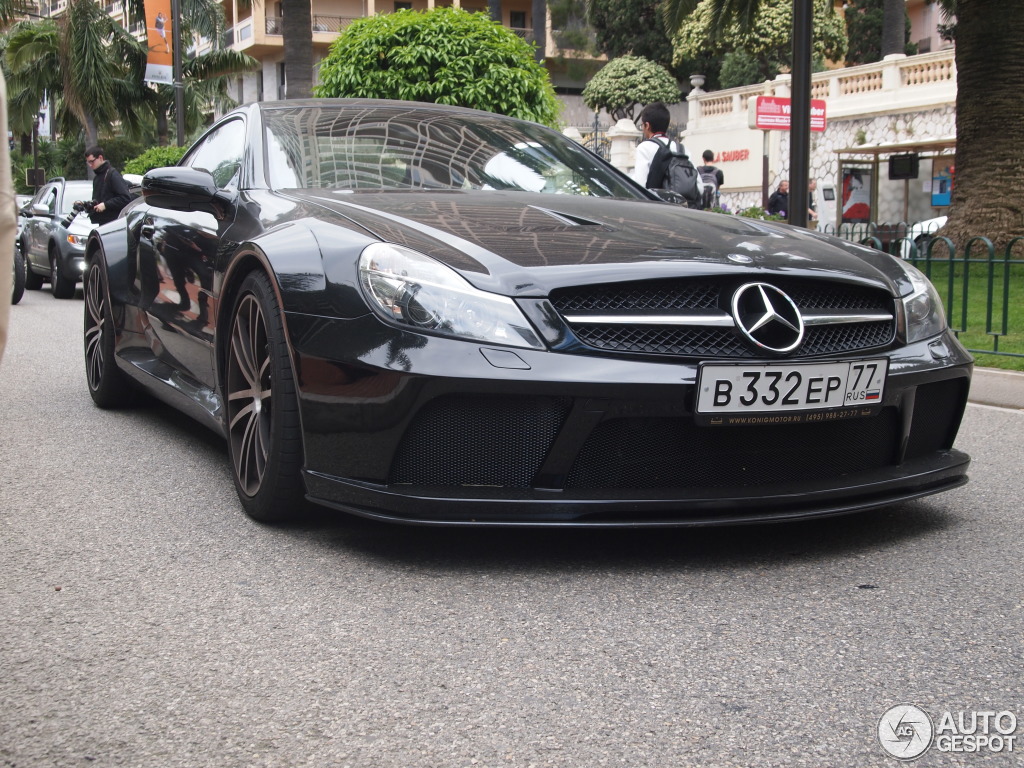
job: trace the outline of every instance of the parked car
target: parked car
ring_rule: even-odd
[[[901,257],[907,259],[915,257],[922,257],[926,255],[928,245],[938,230],[945,226],[947,219],[946,215],[933,218],[915,223],[908,228],[906,237],[900,241]]]
[[[25,288],[26,274],[25,260],[20,248],[20,236],[24,219],[20,212],[31,200],[31,196],[27,195],[15,195],[16,229],[14,244],[14,248],[11,305],[18,304],[23,296]]]
[[[64,223],[73,212],[73,204],[77,201],[89,201],[92,196],[92,182],[83,180],[67,180],[63,178],[53,178],[43,185],[22,212],[23,221],[18,241],[26,261],[26,289],[37,290],[46,282],[50,283],[52,294],[57,298],[70,298],[74,296],[77,285],[82,279],[86,238],[93,225],[84,213],[75,217],[68,225]]]
[[[801,228],[698,211],[660,201],[594,154],[546,127],[488,113],[437,105],[367,100],[313,100],[249,104],[220,119],[174,167],[149,171],[142,182],[144,196],[91,236],[87,248],[84,342],[88,390],[99,407],[121,407],[141,388],[225,436],[240,505],[257,521],[288,520],[305,500],[382,520],[446,525],[643,526],[739,523],[847,513],[948,490],[966,482],[969,456],[953,447],[966,402],[973,361],[948,329],[939,297],[919,270],[879,251]]]

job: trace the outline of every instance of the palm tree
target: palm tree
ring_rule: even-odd
[[[126,135],[138,139],[155,119],[160,144],[166,144],[168,115],[173,113],[173,90],[171,86],[149,86],[142,81],[148,51],[146,44],[135,39],[91,0],[71,0],[64,14],[56,19],[18,22],[7,32],[4,57],[9,80],[9,120],[12,131],[29,133],[39,105],[47,92],[56,104],[56,129],[63,134],[84,130],[87,144],[98,142],[98,126],[116,123]],[[194,129],[202,119],[203,98],[208,99],[224,92],[224,76],[251,70],[259,65],[255,59],[233,50],[217,50],[182,62],[186,101],[186,128]],[[216,40],[224,26],[221,6],[209,0],[183,0],[182,34],[187,40],[194,30]],[[129,7],[132,17],[145,12],[141,0],[133,0]]]
[[[535,58],[538,62],[543,61],[546,55],[547,29],[547,5],[546,0],[532,0],[532,7],[533,35],[536,48]]]
[[[135,111],[129,104],[116,104],[114,93],[125,90],[130,71],[125,62],[138,56],[145,48],[92,0],[70,0],[64,13],[56,19],[17,22],[8,32],[5,57],[10,79],[9,88],[19,95],[9,114],[13,130],[30,131],[33,118],[46,92],[60,96],[62,107],[58,115],[58,125],[66,126],[72,117],[84,131],[87,143],[97,143],[99,127],[121,120],[137,126]]]
[[[283,20],[283,32],[286,96],[289,99],[310,98],[312,93],[313,56],[311,0],[282,0]]]
[[[1024,89],[1024,58],[1019,54],[1024,47],[1024,3],[1001,0],[938,0],[945,11],[956,15],[956,46],[957,84],[956,125],[957,139],[955,184],[949,218],[942,234],[963,245],[972,235],[984,234],[1000,246],[1024,234],[1024,149],[1024,121],[1020,121],[1020,94]],[[749,26],[761,0],[713,0],[713,14],[721,27],[733,18]],[[700,0],[666,0],[666,21],[676,30],[681,19],[695,8]]]

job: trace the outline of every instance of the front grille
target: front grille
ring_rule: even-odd
[[[580,342],[591,349],[615,353],[740,359],[761,355],[745,341],[738,329],[711,325],[662,325],[642,322],[645,315],[717,314],[720,318],[729,314],[732,294],[747,280],[699,278],[617,283],[561,289],[551,292],[550,301],[562,318],[576,316],[567,323]],[[893,317],[885,322],[876,319],[806,327],[803,344],[791,357],[805,357],[854,352],[884,347],[894,341],[896,324],[893,299],[886,291],[824,280],[757,278],[771,283],[787,293],[802,313],[845,315],[868,314],[888,314]],[[587,315],[613,316],[618,322],[588,321]]]
[[[576,459],[567,480],[566,489],[648,489],[746,487],[824,479],[894,464],[899,446],[899,414],[895,408],[885,408],[878,416],[843,421],[782,425],[708,428],[695,426],[691,419],[624,418],[605,421],[593,432]]]
[[[418,415],[407,431],[392,465],[389,483],[437,486],[496,486],[508,488],[528,488],[541,465],[571,406],[570,398],[450,395],[431,401]]]

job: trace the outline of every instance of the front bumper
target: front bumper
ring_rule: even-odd
[[[293,340],[306,458],[305,480],[311,501],[379,519],[442,525],[526,525],[647,526],[725,524],[843,514],[940,492],[966,483],[969,456],[952,448],[967,399],[972,361],[950,334],[889,352],[890,372],[881,408],[869,417],[793,425],[701,427],[693,421],[696,364],[508,349],[394,331],[370,316],[348,321],[288,315],[289,332]],[[339,359],[339,349],[352,351],[351,359]]]

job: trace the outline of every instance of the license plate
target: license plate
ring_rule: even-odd
[[[696,411],[702,424],[717,424],[795,423],[841,417],[845,418],[876,413],[883,397],[888,361],[884,358],[843,362],[743,364],[727,365],[703,364],[700,370]],[[811,412],[832,412],[812,419]],[[757,415],[778,415],[770,421]]]

